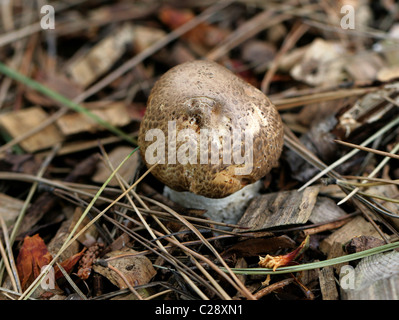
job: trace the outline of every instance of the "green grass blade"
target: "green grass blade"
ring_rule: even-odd
[[[399,248],[399,242],[395,242],[359,252],[322,261],[291,266],[278,268],[276,271],[268,268],[231,268],[232,271],[237,274],[254,275],[281,274],[296,272],[326,267],[356,260],[372,255],[388,251],[394,249]],[[223,268],[220,268],[224,271],[227,271]]]

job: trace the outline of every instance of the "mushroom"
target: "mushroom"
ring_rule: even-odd
[[[174,201],[186,207],[208,210],[205,215],[212,220],[228,223],[236,223],[242,214],[249,200],[259,193],[260,181],[277,164],[283,148],[283,126],[278,111],[266,96],[259,90],[217,63],[209,61],[197,60],[178,65],[166,72],[155,84],[148,99],[146,112],[141,123],[138,142],[144,163],[149,167],[157,163],[151,173],[165,185],[164,193]]]

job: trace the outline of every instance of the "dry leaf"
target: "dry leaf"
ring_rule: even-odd
[[[60,264],[64,270],[68,273],[70,273],[81,258],[83,255],[86,249],[85,247],[82,251],[72,256],[66,260],[61,262]],[[55,266],[54,268],[55,274],[55,278],[56,280],[63,277],[63,275],[58,266]]]
[[[17,268],[19,277],[21,282],[21,286],[24,291],[40,273],[42,267],[49,264],[52,259],[51,255],[48,251],[46,246],[42,238],[37,234],[31,237],[25,237],[23,244],[19,252],[17,259]]]
[[[145,284],[149,282],[151,278],[155,276],[156,272],[150,260],[146,257],[141,255],[137,255],[138,252],[127,247],[125,250],[118,250],[110,252],[103,257],[105,259],[113,257],[116,258],[107,262],[120,272],[129,283],[129,284],[133,286]],[[128,287],[124,280],[114,271],[98,264],[93,266],[94,271],[101,274],[121,289],[127,288]]]
[[[17,259],[17,269],[23,290],[27,289],[32,282],[40,275],[42,267],[47,265],[52,261],[52,257],[48,250],[46,245],[41,237],[37,234],[31,237],[25,237],[22,247],[20,249]],[[81,252],[74,255],[61,263],[66,272],[70,273],[84,253],[85,249],[84,248]],[[56,280],[64,276],[57,266],[54,269],[55,280]]]
[[[42,107],[30,107],[20,110],[3,113],[0,117],[0,125],[12,138],[16,138],[24,134],[28,131],[38,127],[50,116]],[[52,147],[59,142],[63,141],[63,136],[56,126],[53,124],[32,135],[20,142],[20,146],[26,151],[32,153],[36,151]]]

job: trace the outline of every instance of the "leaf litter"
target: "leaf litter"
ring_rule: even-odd
[[[399,239],[398,144],[398,20],[392,2],[341,1],[334,3],[295,2],[227,1],[186,2],[184,8],[177,0],[163,4],[150,0],[101,2],[84,0],[74,4],[49,1],[57,13],[54,31],[38,28],[42,16],[36,7],[18,2],[4,2],[0,10],[5,18],[0,22],[0,72],[3,76],[0,85],[0,121],[2,145],[0,149],[0,211],[1,221],[0,299],[80,299],[231,300],[253,300],[398,299],[399,273],[395,248]],[[239,224],[220,229],[223,224],[204,218],[202,208],[184,208],[163,196],[163,185],[142,167],[137,153],[132,153],[150,90],[157,79],[168,69],[182,62],[205,58],[218,62],[266,93],[279,110],[285,126],[285,147],[278,166],[263,180],[261,195],[252,201]],[[357,14],[354,28],[342,28],[341,6],[352,5]],[[353,267],[354,280],[350,288],[340,281],[345,278],[343,266]],[[377,264],[381,266],[375,279],[365,276],[366,270],[375,270]],[[269,275],[266,282],[259,275],[259,266]],[[52,290],[48,281],[53,270],[55,282]],[[118,166],[128,159],[130,168]]]

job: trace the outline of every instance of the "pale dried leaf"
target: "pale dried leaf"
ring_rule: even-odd
[[[119,250],[110,252],[103,257],[104,259],[123,255],[119,258],[111,260],[108,263],[121,272],[128,281],[131,286],[135,286],[145,284],[147,283],[155,276],[156,272],[151,262],[147,257],[140,255],[135,255],[139,252],[129,248],[124,249],[126,250]],[[108,268],[98,265],[93,266],[94,271],[101,274],[121,289],[127,288],[128,287],[124,280],[114,271]],[[125,255],[130,254],[132,255]]]

